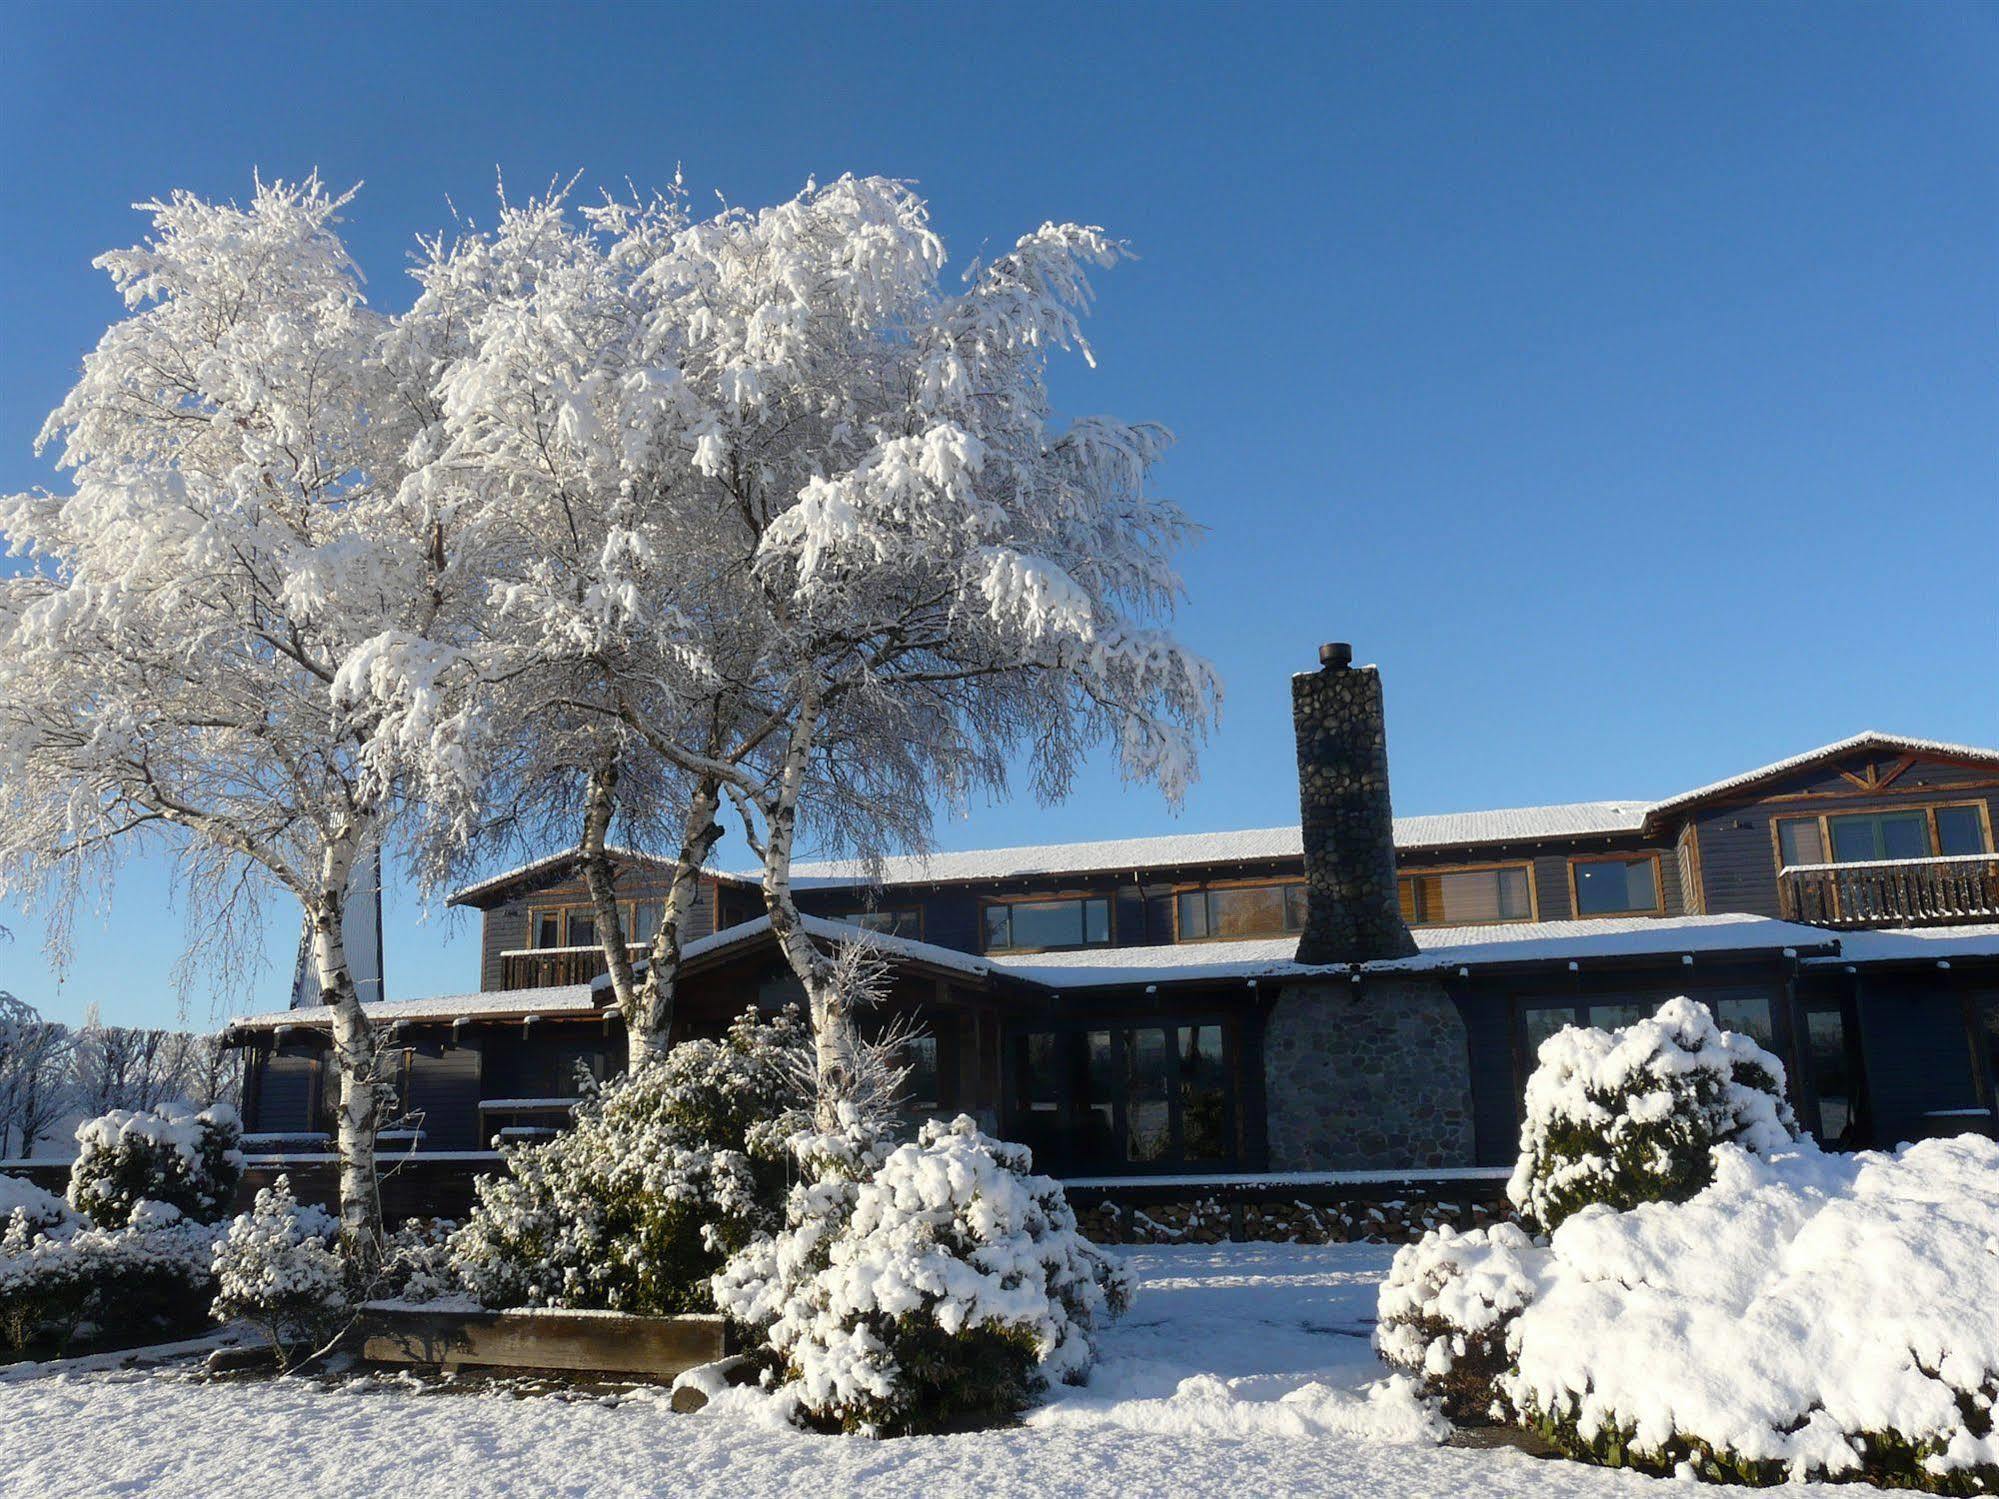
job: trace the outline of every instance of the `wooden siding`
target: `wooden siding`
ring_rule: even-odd
[[[482,912],[480,990],[504,989],[503,953],[529,947],[528,919],[531,909],[554,905],[586,905],[591,900],[587,886],[579,875],[510,896],[504,903]],[[622,869],[614,886],[620,900],[661,897],[670,881],[668,874],[651,870]],[[696,937],[715,931],[715,881],[705,878],[698,888],[688,930]]]
[[[422,1150],[478,1150],[488,1143],[479,1137],[478,1104],[482,1094],[482,1055],[478,1044],[454,1045],[438,1042],[413,1044],[409,1049],[403,1105],[405,1113],[422,1116],[411,1123],[422,1130]]]
[[[1974,1056],[1966,1023],[1964,996],[1958,987],[1931,972],[1859,975],[1855,982],[1855,1010],[1859,1024],[1872,1145],[1882,1148],[1939,1134],[1957,1133],[1965,1121],[1946,1112],[1986,1107],[1981,1088],[1982,1059]]]
[[[1983,801],[1989,820],[1999,827],[1999,783],[1991,768],[1918,760],[1883,790],[1869,795],[1839,773],[1896,759],[1880,752],[1864,752],[1772,782],[1722,806],[1696,809],[1689,818],[1698,842],[1698,861],[1705,911],[1780,916],[1773,819],[1784,816],[1915,809],[1947,802]]]

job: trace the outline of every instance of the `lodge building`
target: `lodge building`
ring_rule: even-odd
[[[795,883],[816,937],[877,942],[892,964],[893,993],[874,1021],[912,1020],[910,1114],[965,1112],[1034,1148],[1040,1167],[1075,1181],[1236,1173],[1446,1173],[1511,1163],[1524,1082],[1540,1040],[1567,1023],[1619,1024],[1685,992],[1783,1058],[1799,1120],[1825,1143],[1852,1149],[1971,1129],[1992,1132],[1999,1061],[1999,751],[1870,731],[1667,798],[1392,818],[1379,673],[1328,646],[1321,670],[1293,679],[1303,817],[1298,826],[892,858],[874,873],[853,863],[800,864]],[[450,901],[482,913],[481,973],[473,994],[371,1005],[392,1046],[404,1115],[383,1142],[441,1170],[493,1169],[492,1143],[560,1129],[584,1072],[601,1078],[623,1063],[625,1044],[574,854],[555,854],[454,892]],[[772,940],[752,876],[704,874],[680,987],[676,1034],[714,1033],[748,1004],[772,1008],[803,998]],[[247,1052],[246,1142],[275,1161],[325,1151],[335,1096],[324,1018],[302,1008],[237,1020],[229,1034]],[[635,948],[650,938],[671,866],[629,852],[618,857],[617,886]]]

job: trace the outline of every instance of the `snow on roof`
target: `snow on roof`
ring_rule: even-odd
[[[589,985],[575,984],[370,1003],[363,1008],[369,1019],[388,1022],[475,1018],[505,1018],[569,1012],[595,1013]],[[267,1012],[238,1018],[230,1022],[230,1028],[263,1030],[291,1026],[330,1024],[330,1016],[325,1006]]]
[[[807,933],[822,940],[844,942],[863,939],[888,954],[981,978],[992,972],[994,964],[985,957],[898,936],[871,932],[854,923],[804,914],[800,922]],[[682,963],[748,943],[769,934],[772,924],[766,914],[688,943],[682,950]],[[598,990],[609,986],[608,974],[595,980],[591,987]]]
[[[1647,821],[1667,812],[1759,783],[1764,780],[1860,749],[1884,749],[1901,753],[1930,754],[1999,764],[1999,750],[1867,730],[1847,738],[1669,797],[1650,806]]]
[[[1496,963],[1794,949],[1804,952],[1830,951],[1833,935],[1818,929],[1756,916],[1734,914],[1669,918],[1639,917],[1415,929],[1416,957],[1359,964],[1366,973],[1419,972]],[[1329,972],[1350,973],[1350,965],[1309,966],[1295,963],[1295,936],[1132,948],[1107,948],[990,958],[995,970],[1057,989],[1293,977]]]
[[[880,878],[885,885],[943,883],[1302,858],[1302,837],[1298,825],[1271,828],[1179,834],[889,857],[880,862]],[[1648,804],[1637,801],[1608,801],[1394,818],[1395,844],[1405,850],[1635,832],[1642,827]],[[805,888],[831,888],[867,883],[870,876],[865,860],[802,861],[794,865],[794,883]]]
[[[1821,965],[1906,961],[1947,961],[1953,958],[1999,956],[1999,923],[1916,929],[1887,929],[1843,932],[1838,934],[1839,955],[1813,961]]]

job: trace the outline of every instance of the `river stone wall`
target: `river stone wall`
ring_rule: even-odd
[[[1467,1036],[1462,1017],[1442,987],[1429,977],[1382,977],[1357,986],[1346,981],[1287,985],[1271,1011],[1263,1040],[1270,1168],[1275,1171],[1415,1170],[1473,1165],[1474,1139]]]

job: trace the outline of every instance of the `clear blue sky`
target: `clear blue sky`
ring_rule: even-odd
[[[498,166],[519,191],[583,168],[594,182],[659,185],[682,163],[692,188],[754,206],[846,170],[918,178],[956,257],[978,253],[1050,218],[1085,218],[1127,236],[1145,258],[1102,279],[1097,372],[1062,371],[1061,405],[1164,420],[1181,436],[1162,485],[1212,531],[1188,560],[1184,631],[1227,675],[1227,716],[1179,827],[1278,825],[1297,816],[1285,678],[1336,637],[1386,668],[1396,807],[1417,812],[1667,793],[1868,727],[1999,744],[1999,253],[1999,10],[1969,5],[747,7],[58,7],[7,0],[0,135],[0,487],[52,482],[29,443],[117,306],[90,258],[141,233],[129,203],[174,188],[246,196],[252,171],[367,182],[347,228],[379,306],[406,306],[409,238],[444,222],[447,198],[483,215]],[[61,986],[40,957],[38,924],[0,906],[0,986],[69,1019],[95,998],[114,1019],[169,1018],[182,926],[155,867],[139,865],[80,930],[80,958]],[[1159,800],[1102,772],[1054,810],[1016,801],[939,829],[946,848],[1170,830]],[[391,895],[388,986],[403,998],[472,987],[473,931]],[[276,907],[259,1002],[283,1002],[296,918]]]

